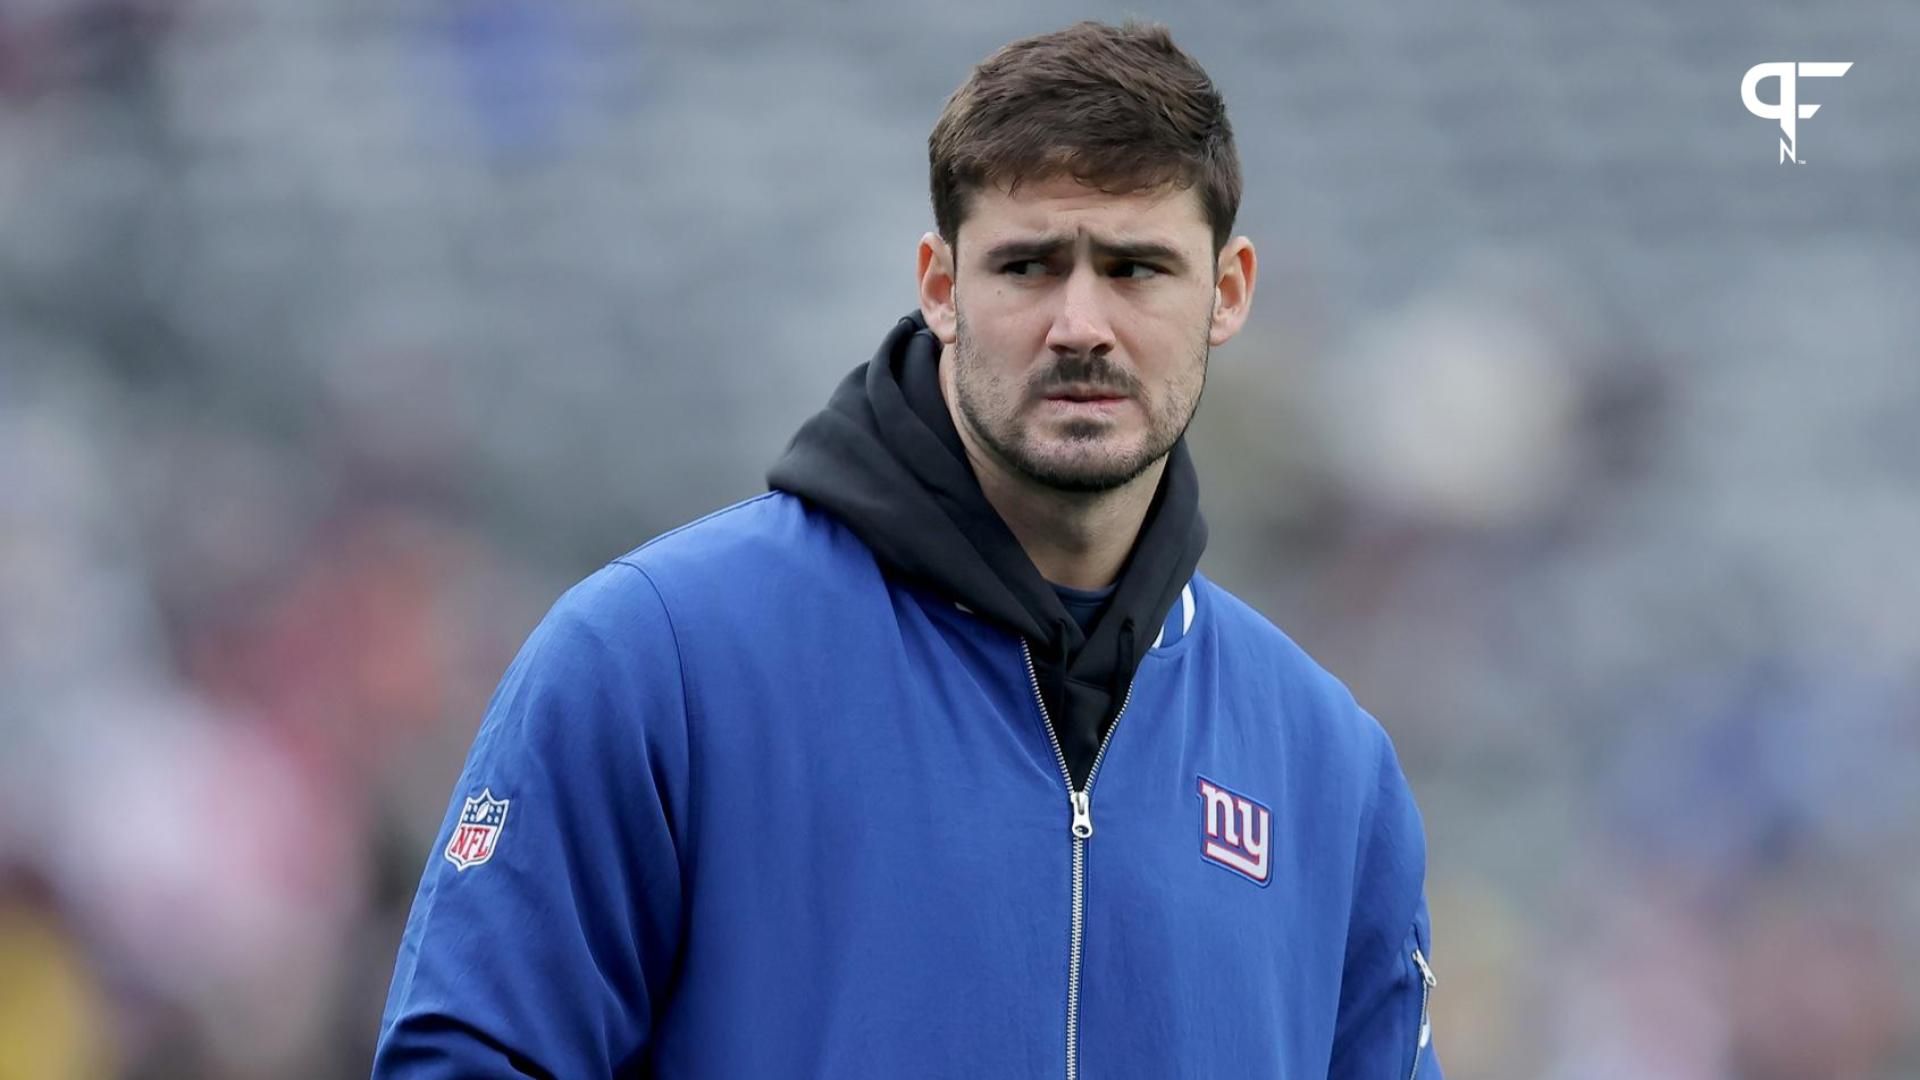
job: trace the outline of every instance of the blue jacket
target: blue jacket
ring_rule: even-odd
[[[1426,1017],[1431,989],[1421,821],[1387,736],[1339,684],[1258,613],[1196,573],[1156,633],[1097,760],[1084,802],[1072,798],[1023,639],[888,572],[837,517],[777,491],[717,512],[616,560],[562,596],[514,661],[494,696],[455,790],[405,930],[373,1066],[376,1077],[614,1076],[759,1080],[790,1077],[1441,1079]]]

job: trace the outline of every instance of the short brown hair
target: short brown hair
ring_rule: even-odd
[[[1202,67],[1175,44],[1165,26],[1129,22],[1117,27],[1087,20],[1062,30],[1009,43],[979,64],[949,99],[929,138],[930,184],[937,229],[953,245],[971,194],[991,184],[1015,188],[1020,182],[1066,175],[1107,192],[1124,193],[1172,186],[1196,189],[1218,253],[1230,237],[1241,194],[1239,162],[1223,99]]]

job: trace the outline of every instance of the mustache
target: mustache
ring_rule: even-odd
[[[1103,353],[1064,356],[1034,377],[1032,388],[1035,396],[1043,397],[1052,392],[1070,387],[1089,389],[1119,397],[1137,397],[1139,382],[1136,377],[1113,363]]]

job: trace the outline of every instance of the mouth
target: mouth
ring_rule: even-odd
[[[1111,390],[1093,387],[1068,387],[1050,391],[1046,396],[1046,401],[1082,404],[1115,404],[1128,400],[1129,395]]]
[[[1046,396],[1040,406],[1044,413],[1062,421],[1097,422],[1102,424],[1115,423],[1131,402],[1130,397],[1109,390],[1055,391]]]

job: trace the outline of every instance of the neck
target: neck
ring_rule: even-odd
[[[1134,546],[1164,467],[1164,459],[1122,488],[1091,494],[1062,492],[1042,487],[1010,470],[993,455],[975,447],[963,432],[970,460],[985,496],[998,512],[1043,577],[1054,584],[1083,589],[1099,589],[1113,583]]]
[[[1114,582],[1136,541],[1166,465],[1164,457],[1125,485],[1103,492],[1071,492],[1048,487],[1019,472],[975,435],[954,401],[954,389],[941,380],[950,413],[982,492],[1010,529],[1042,576],[1051,583],[1082,589],[1100,589]]]

